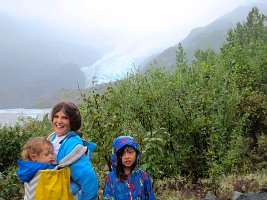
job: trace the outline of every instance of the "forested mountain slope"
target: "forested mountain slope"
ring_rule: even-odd
[[[257,6],[261,12],[267,15],[267,3],[260,3],[252,4],[244,6],[241,6],[230,12],[222,16],[210,24],[204,27],[199,27],[192,30],[186,38],[181,41],[181,43],[186,53],[187,58],[189,63],[194,59],[194,54],[195,50],[200,49],[204,50],[209,48],[213,49],[218,52],[220,48],[225,43],[228,29],[235,27],[236,23],[239,22],[245,21],[248,13],[253,6]],[[175,62],[175,57],[178,44],[177,44],[167,49],[161,53],[150,58],[150,59],[143,63],[143,67],[142,65],[140,69],[144,70],[152,65],[156,65],[161,67],[165,67],[170,69],[174,66]]]

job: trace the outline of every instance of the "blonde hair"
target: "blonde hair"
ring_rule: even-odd
[[[23,146],[22,152],[21,154],[23,159],[26,160],[32,160],[31,157],[32,154],[40,155],[43,150],[44,147],[53,148],[53,146],[51,142],[45,137],[32,137],[34,138],[30,138],[28,142]]]

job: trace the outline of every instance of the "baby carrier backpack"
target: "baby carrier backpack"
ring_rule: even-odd
[[[64,157],[54,169],[39,170],[30,182],[24,182],[24,186],[25,190],[24,200],[75,200],[76,198],[71,194],[70,187],[70,170],[68,166],[75,162],[77,160],[84,154],[88,151],[87,147],[83,145],[79,144],[65,157]]]

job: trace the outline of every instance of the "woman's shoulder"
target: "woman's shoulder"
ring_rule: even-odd
[[[64,149],[69,149],[66,151],[70,151],[69,152],[73,149],[79,144],[82,144],[83,146],[83,142],[81,138],[74,132],[69,132],[66,136],[61,143],[61,147],[59,148]]]
[[[65,142],[68,143],[66,142],[70,143],[83,144],[83,142],[81,138],[82,137],[80,137],[73,131],[71,132],[69,132],[66,136],[63,142],[61,143]]]

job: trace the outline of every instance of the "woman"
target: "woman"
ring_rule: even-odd
[[[50,140],[51,140],[54,147],[54,151],[55,159],[58,163],[74,149],[76,145],[80,144],[84,145],[85,142],[79,137],[76,133],[81,126],[81,115],[79,110],[76,105],[70,102],[64,101],[56,104],[52,110],[51,117],[52,122],[55,132],[49,136]],[[76,161],[70,165],[71,181],[71,191],[73,195],[78,195],[78,200],[92,200],[97,198],[98,185],[98,181],[97,176],[92,166],[88,155],[84,154],[83,156]],[[96,145],[94,143],[86,142],[86,144],[89,144],[89,154],[91,154],[93,150]]]

